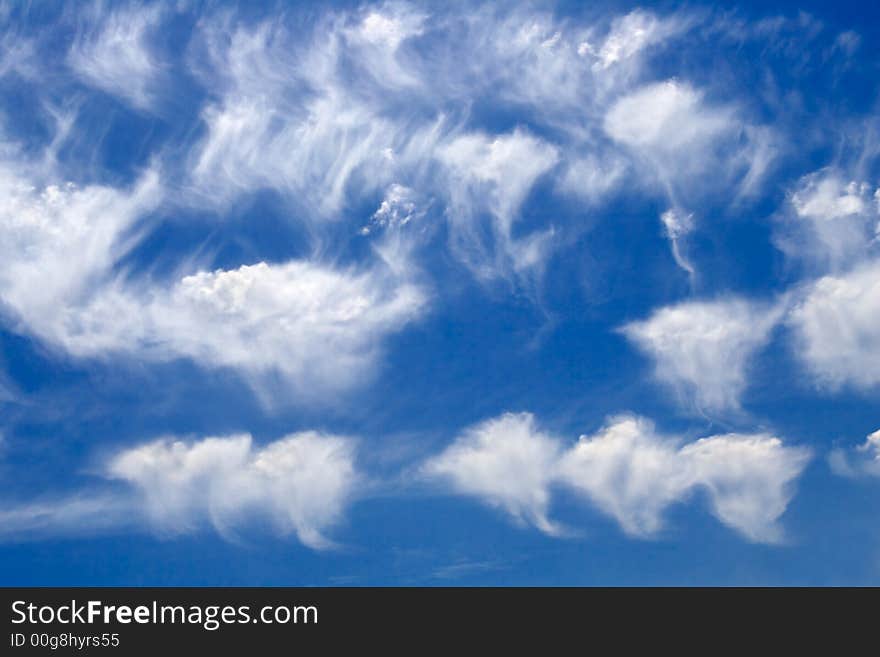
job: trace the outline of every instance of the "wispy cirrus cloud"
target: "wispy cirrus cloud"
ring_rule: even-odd
[[[163,68],[158,51],[150,42],[156,38],[166,7],[160,3],[144,5],[121,5],[108,10],[100,3],[81,13],[79,31],[68,53],[68,63],[78,76],[88,84],[123,99],[139,110],[150,110],[156,102],[160,91],[161,77]]]
[[[660,16],[641,9],[607,22],[572,24],[548,13],[519,9],[503,16],[487,5],[466,16],[422,12],[406,4],[384,4],[351,12],[337,11],[306,21],[283,15],[254,24],[227,13],[202,22],[190,49],[190,66],[211,96],[202,113],[205,134],[193,144],[186,159],[193,196],[202,202],[225,204],[262,188],[280,192],[311,221],[345,221],[344,208],[396,185],[414,190],[449,224],[451,251],[481,279],[516,278],[528,270],[540,272],[553,253],[552,230],[519,234],[529,195],[543,175],[560,191],[596,202],[618,190],[627,171],[638,173],[634,187],[675,204],[710,190],[724,195],[721,180],[735,186],[733,197],[758,184],[773,157],[771,129],[753,123],[738,106],[707,103],[703,91],[683,80],[650,81],[643,56],[680,38],[698,22],[686,13]],[[476,110],[487,96],[495,109],[522,114],[520,124],[492,132],[472,121]],[[430,54],[440,47],[458,52],[455,66]],[[716,175],[691,175],[698,170]]]

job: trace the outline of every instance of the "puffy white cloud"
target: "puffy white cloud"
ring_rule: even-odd
[[[799,476],[809,459],[809,450],[784,446],[778,438],[765,434],[729,434],[709,437],[681,446],[679,440],[659,437],[650,423],[642,419],[625,417],[616,419],[594,437],[582,436],[574,447],[566,453],[561,464],[561,471],[565,482],[586,494],[601,510],[615,518],[626,532],[635,535],[652,535],[662,528],[664,510],[673,503],[682,501],[695,489],[705,489],[708,493],[713,514],[722,522],[754,541],[775,542],[783,537],[777,523],[792,497],[792,482]]]
[[[836,388],[847,384],[861,388],[868,388],[880,384],[880,268],[880,262],[868,262],[845,274],[825,276],[807,286],[802,297],[791,310],[788,321],[795,334],[796,346],[795,353],[821,384]]]
[[[853,181],[845,183],[834,172],[822,172],[822,175],[813,174],[802,179],[798,191],[792,195],[791,201],[796,210],[798,216],[813,219],[835,219],[863,213],[867,206],[868,187],[866,183],[858,184]]]
[[[741,394],[746,387],[749,361],[753,354],[768,342],[772,330],[781,317],[781,307],[767,304],[752,303],[739,299],[724,299],[707,302],[686,302],[659,309],[648,319],[631,323],[623,327],[622,331],[637,347],[654,360],[656,378],[676,391],[682,399],[702,410],[718,411],[738,408]]]
[[[397,48],[402,41],[422,33],[422,25],[426,17],[414,11],[404,5],[391,6],[387,5],[379,10],[369,10],[353,32],[358,37],[371,44],[380,44],[393,50]]]
[[[650,149],[661,152],[674,152],[688,146],[704,143],[732,129],[733,115],[729,109],[708,107],[703,101],[702,94],[687,83],[671,80],[647,85],[620,99],[609,109],[604,122],[605,131],[616,140],[633,147]]]
[[[379,228],[401,228],[425,212],[421,209],[417,193],[412,189],[402,185],[395,183],[389,186],[379,206],[372,216],[369,224],[360,231],[366,235]]]
[[[147,307],[154,329],[144,337],[161,351],[192,357],[199,362],[259,372],[281,372],[300,392],[344,389],[363,381],[376,361],[382,339],[418,317],[425,308],[426,297],[421,288],[378,270],[359,272],[340,271],[306,261],[293,261],[278,265],[258,264],[227,271],[201,272],[182,278],[168,293],[156,295]]]
[[[789,197],[795,215],[786,227],[791,232],[777,239],[780,246],[790,257],[807,260],[832,269],[850,268],[854,262],[867,254],[877,234],[879,211],[872,202],[872,193],[877,194],[867,183],[846,179],[841,171],[830,167],[805,176],[798,183],[796,189]]]
[[[550,489],[561,448],[558,441],[537,430],[531,413],[503,415],[470,428],[446,450],[426,463],[423,470],[426,475],[447,480],[456,492],[479,497],[508,513],[520,523],[528,523],[550,534],[558,533],[558,527],[547,518],[551,496]]]
[[[704,93],[686,82],[674,79],[645,85],[621,97],[611,105],[604,117],[603,129],[614,140],[627,147],[649,182],[652,178],[673,204],[680,204],[683,200],[701,196],[710,191],[731,194],[732,201],[754,192],[776,155],[776,137],[769,128],[752,124],[741,116],[736,107],[710,104],[704,99]],[[706,171],[714,171],[713,176],[707,176]]]
[[[776,542],[783,539],[783,533],[777,522],[785,511],[794,494],[793,485],[811,458],[811,451],[804,447],[786,447],[780,439],[765,433],[755,434],[741,434],[731,433],[702,439],[684,446],[680,451],[681,456],[690,466],[695,486],[707,489],[711,503],[712,511],[721,522],[735,529],[751,540],[762,542]]]
[[[143,289],[109,286],[96,293],[84,305],[62,308],[50,337],[74,355],[100,357],[121,353],[149,359],[190,358],[203,365],[230,368],[250,376],[259,389],[260,375],[278,373],[303,401],[363,384],[370,376],[381,350],[382,339],[421,315],[427,299],[421,288],[380,271],[344,272],[307,261],[293,261],[278,265],[259,263],[230,270],[204,271],[185,276],[169,288],[155,287]],[[37,331],[45,331],[45,325],[37,325]]]
[[[866,442],[860,448],[860,450],[869,453],[875,461],[880,461],[880,430],[878,430],[869,435],[866,439]]]
[[[650,537],[664,528],[664,513],[671,505],[687,501],[696,491],[703,491],[708,497],[711,512],[722,522],[750,540],[760,542],[777,542],[784,537],[778,522],[793,496],[793,485],[811,457],[807,448],[785,446],[780,439],[765,433],[716,435],[685,444],[680,438],[659,436],[650,422],[642,418],[625,416],[612,419],[607,426],[593,436],[583,436],[574,444],[565,448],[563,442],[538,430],[531,414],[504,415],[471,428],[439,455],[429,460],[423,468],[426,475],[446,480],[456,492],[478,498],[552,535],[561,529],[547,517],[554,486],[564,486],[582,496],[603,513],[613,518],[629,536]]]
[[[324,536],[328,529],[339,522],[354,493],[359,477],[354,464],[354,446],[352,440],[343,437],[307,432],[292,435],[257,448],[248,434],[204,439],[191,443],[174,440],[162,440],[126,450],[115,456],[108,464],[107,476],[125,481],[136,489],[146,514],[159,530],[174,532],[192,531],[208,520],[222,533],[258,516],[268,517],[281,532],[294,534],[310,548],[326,548],[333,544]]]
[[[662,526],[662,512],[671,504],[681,499],[692,484],[691,475],[679,460],[675,444],[657,437],[650,423],[640,418],[618,418],[595,436],[583,436],[566,452],[559,465],[560,476],[563,481],[587,497],[603,512],[613,517],[627,534],[645,536],[656,533]]]
[[[106,13],[96,12],[96,16],[90,16],[88,11],[83,13],[90,26],[78,34],[68,53],[68,62],[75,72],[89,84],[128,101],[133,106],[140,109],[149,109],[154,105],[162,66],[150,43],[162,19],[163,9],[161,3],[146,7],[118,7]]]
[[[32,502],[7,505],[0,513],[0,538],[17,540],[62,535],[85,535],[150,530],[169,535],[198,532],[210,526],[227,538],[236,539],[238,530],[253,529],[256,523],[265,522],[282,535],[294,534],[305,546],[321,550],[335,546],[327,533],[342,522],[348,507],[362,491],[366,480],[356,465],[356,441],[347,437],[309,431],[292,434],[260,446],[247,433],[187,441],[170,437],[120,450],[106,459],[98,474],[106,480],[103,486],[95,485],[56,499],[46,496]]]

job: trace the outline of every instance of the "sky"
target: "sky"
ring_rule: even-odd
[[[863,2],[245,3],[180,2],[0,3],[0,582],[4,585],[879,585],[880,564],[880,9]]]

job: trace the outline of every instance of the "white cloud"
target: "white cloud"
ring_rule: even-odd
[[[634,57],[649,47],[663,42],[685,28],[684,23],[674,18],[662,19],[651,13],[641,10],[636,10],[624,16],[614,19],[611,29],[598,49],[594,49],[585,41],[578,47],[581,55],[594,54],[596,61],[593,66],[598,69],[606,69]]]
[[[199,38],[208,57],[204,61],[196,58],[193,67],[214,99],[201,112],[207,132],[192,150],[190,168],[195,190],[210,203],[226,203],[242,193],[260,189],[275,189],[305,207],[307,219],[336,219],[349,193],[370,193],[391,183],[400,167],[429,160],[437,115],[420,122],[397,120],[394,89],[422,84],[410,72],[396,49],[404,35],[416,34],[410,14],[389,17],[375,12],[368,14],[358,30],[351,31],[342,19],[324,18],[313,32],[288,29],[280,19],[245,28],[231,21],[207,20],[200,25]],[[366,71],[355,85],[347,67],[353,65]],[[391,46],[376,53],[375,44]]]
[[[778,438],[765,434],[732,434],[713,436],[680,446],[680,440],[658,437],[650,423],[641,418],[617,418],[595,436],[580,438],[577,444],[566,453],[561,464],[561,472],[565,482],[586,494],[601,510],[615,518],[626,532],[637,536],[654,534],[663,527],[663,513],[668,506],[685,500],[695,488],[708,491],[712,513],[723,523],[753,541],[773,543],[782,539],[782,533],[777,523],[792,498],[792,482],[799,476],[809,459],[809,450],[784,446]]]
[[[562,174],[558,181],[559,188],[566,193],[577,196],[594,204],[599,203],[619,185],[628,169],[628,165],[625,159],[618,154],[594,154],[578,159],[570,160],[566,165]]]
[[[92,535],[96,533],[117,531],[124,528],[132,528],[135,524],[130,500],[112,495],[81,494],[64,499],[51,499],[10,506],[0,511],[0,538],[15,540],[30,540],[45,536],[68,535]]]
[[[604,122],[605,131],[614,139],[632,147],[649,149],[664,152],[673,152],[695,144],[700,144],[731,130],[733,117],[729,109],[708,107],[703,103],[702,95],[689,84],[673,80],[649,84],[620,99],[609,109]]]
[[[501,94],[502,99],[539,109],[542,114],[571,133],[578,141],[584,137],[585,119],[592,123],[608,101],[640,79],[643,73],[643,54],[653,47],[668,43],[685,31],[690,22],[682,12],[662,18],[648,11],[638,10],[622,16],[611,17],[609,29],[600,35],[599,30],[609,22],[605,18],[584,22],[558,19],[549,14],[525,9],[511,11],[506,8],[499,11],[484,11],[471,14],[463,26],[455,22],[462,36],[463,47],[479,55],[467,68],[457,67],[455,72],[465,72],[471,79],[490,82],[489,91]],[[492,85],[497,81],[504,81],[500,89]]]
[[[858,184],[853,181],[845,183],[832,172],[823,172],[821,176],[811,175],[800,181],[799,190],[792,195],[791,201],[796,210],[798,216],[813,219],[835,219],[865,212],[869,188],[866,183]]]
[[[104,279],[116,260],[124,256],[131,243],[135,226],[142,215],[157,207],[162,195],[157,173],[149,169],[129,191],[97,185],[79,187],[71,183],[38,184],[41,174],[28,175],[28,161],[13,158],[0,162],[0,256],[3,260],[0,270],[0,301],[14,313],[14,319],[23,323],[31,330],[50,340],[63,340],[68,309],[83,304]]]
[[[804,447],[786,447],[780,439],[765,433],[757,434],[739,434],[731,433],[702,439],[684,446],[679,452],[691,464],[695,485],[708,490],[713,513],[723,523],[737,530],[751,540],[761,542],[777,542],[784,538],[778,522],[794,495],[793,485],[811,458],[811,451]]]
[[[50,337],[76,356],[103,357],[118,353],[159,360],[187,357],[205,366],[231,368],[250,377],[259,390],[261,375],[279,374],[297,399],[312,400],[329,393],[346,390],[368,380],[380,354],[382,340],[419,316],[427,301],[422,289],[381,271],[343,272],[308,261],[292,261],[278,265],[259,263],[230,270],[202,271],[183,277],[171,287],[129,288],[114,285],[100,290],[80,306],[62,307]],[[35,328],[45,333],[44,324]]]
[[[537,430],[531,413],[503,415],[470,428],[442,453],[427,462],[423,469],[427,476],[440,478],[448,481],[456,492],[479,497],[508,513],[520,523],[528,523],[551,535],[557,533],[559,528],[547,518],[551,495],[549,490],[560,451],[559,442]]]
[[[865,442],[852,450],[834,449],[829,456],[829,460],[832,470],[838,475],[851,477],[866,476],[875,476],[880,477],[880,429],[867,436]]]
[[[490,5],[463,16],[443,12],[427,15],[406,4],[392,3],[351,13],[339,12],[293,31],[282,17],[253,26],[229,17],[199,24],[199,49],[193,49],[193,66],[214,98],[202,112],[207,132],[190,154],[191,183],[202,200],[223,205],[242,193],[265,188],[277,190],[303,209],[307,220],[342,219],[346,207],[396,183],[425,198],[445,201],[453,252],[482,279],[539,270],[551,253],[552,231],[538,231],[525,237],[513,235],[522,203],[540,176],[552,177],[560,189],[597,201],[619,185],[633,155],[602,137],[602,119],[610,102],[638,80],[637,53],[682,34],[689,22],[676,16],[662,18],[641,10],[615,19],[599,50],[599,67],[593,67],[576,53],[579,34],[593,26],[576,27],[535,11],[498,12]],[[708,133],[741,127],[727,109],[704,107],[699,94],[686,85],[670,82],[668,86],[685,105],[677,122],[666,116],[677,137],[691,131],[706,143]],[[557,136],[552,143],[525,126],[494,135],[468,127],[471,108],[489,98],[495,107],[526,108],[534,124]],[[456,57],[433,58],[415,42],[429,33]],[[495,216],[492,231],[481,225],[481,213]],[[730,157],[743,159],[744,147]]]
[[[671,505],[687,501],[696,491],[703,491],[708,497],[711,512],[723,523],[754,542],[779,542],[784,536],[778,522],[792,498],[794,483],[810,459],[809,449],[784,446],[781,440],[768,434],[731,434],[711,436],[690,443],[657,434],[652,424],[643,418],[622,416],[614,419],[594,436],[584,436],[568,448],[558,439],[538,430],[530,413],[504,415],[471,428],[442,453],[428,461],[423,468],[425,475],[447,481],[456,493],[474,496],[549,534],[559,534],[561,530],[548,516],[554,486],[564,486],[584,497],[603,513],[615,519],[627,535],[649,537],[664,529],[664,514]]]
[[[360,231],[366,235],[379,228],[400,228],[421,215],[424,211],[420,209],[420,205],[417,193],[412,189],[402,185],[395,183],[388,187],[379,206],[372,216],[369,224]]]
[[[345,389],[367,378],[379,354],[382,339],[420,316],[427,301],[422,289],[379,270],[360,272],[339,271],[306,261],[293,261],[278,265],[258,264],[227,271],[201,272],[183,278],[166,294],[157,295],[147,307],[156,332],[145,336],[162,351],[191,357],[199,362],[258,372],[281,372],[300,394]]]
[[[673,257],[678,266],[690,276],[693,277],[695,273],[694,267],[682,252],[681,240],[693,230],[694,226],[693,214],[685,214],[675,209],[670,209],[661,214],[660,218],[665,230],[666,235],[669,240]]]
[[[658,380],[672,387],[682,398],[702,410],[716,411],[739,408],[741,394],[746,387],[749,361],[753,354],[769,341],[771,331],[780,319],[781,309],[775,306],[752,303],[737,298],[707,302],[686,302],[657,310],[648,320],[633,322],[623,327],[624,334],[655,362],[655,373]]]
[[[686,82],[674,79],[645,85],[621,97],[612,104],[605,115],[603,125],[605,132],[614,140],[627,147],[641,168],[642,185],[654,181],[672,204],[679,205],[709,192],[727,194],[734,201],[755,191],[776,155],[776,138],[771,128],[754,125],[741,116],[741,112],[733,105],[712,105],[705,100],[704,93]]]
[[[477,185],[488,184],[488,194],[491,210],[508,228],[522,203],[537,179],[551,168],[558,160],[557,148],[517,128],[511,133],[493,138],[479,133],[464,135],[443,146],[438,157],[458,176],[467,184]]]
[[[518,238],[513,236],[513,226],[522,204],[538,179],[556,164],[559,156],[555,147],[519,129],[510,133],[493,138],[481,133],[465,134],[440,147],[438,157],[450,171],[449,187],[451,220],[458,231],[459,243],[465,254],[465,260],[478,263],[484,258],[473,258],[470,252],[484,250],[474,226],[474,209],[483,207],[493,214],[496,237],[503,250],[502,255],[508,256],[515,271],[525,270],[544,259],[535,249],[544,249],[547,233]]]
[[[162,66],[150,43],[162,19],[163,7],[157,4],[150,7],[131,7],[117,8],[103,15],[89,18],[95,23],[75,38],[68,55],[68,61],[73,70],[89,84],[126,100],[138,109],[149,109],[154,105]]]
[[[328,12],[298,22],[283,13],[257,23],[227,11],[202,15],[186,55],[192,71],[202,81],[209,99],[201,112],[205,129],[187,157],[189,197],[223,205],[243,193],[268,188],[280,192],[306,221],[348,220],[346,208],[384,191],[386,195],[369,226],[404,224],[420,210],[415,199],[444,200],[452,250],[482,278],[540,273],[558,239],[555,225],[520,234],[522,206],[542,176],[598,200],[622,181],[624,172],[645,173],[630,162],[694,152],[704,180],[707,152],[715,165],[723,160],[709,144],[747,128],[732,107],[710,105],[694,87],[678,80],[640,86],[639,54],[682,33],[688,21],[639,11],[614,19],[596,49],[596,63],[576,54],[583,36],[595,28],[529,10],[500,12],[489,6],[469,15],[424,14],[405,4],[388,4],[351,12]],[[249,265],[220,272],[183,270],[172,282],[123,281],[115,266],[127,245],[120,241],[162,196],[144,183],[124,191],[89,186],[90,193],[117,194],[128,204],[106,232],[113,245],[95,244],[88,252],[92,268],[69,279],[81,285],[82,294],[48,285],[41,305],[12,289],[3,299],[34,332],[80,356],[122,351],[148,357],[184,357],[259,373],[271,367],[309,389],[316,378],[327,382],[353,379],[337,375],[348,367],[368,372],[383,339],[413,319],[424,308],[424,292],[414,284],[399,257],[375,247],[384,264],[349,272],[318,262]],[[147,96],[158,65],[148,45],[162,11],[111,11],[77,36],[69,61],[108,89],[125,78],[136,97]],[[487,97],[500,107],[521,110],[537,128],[517,127],[497,135],[473,129],[468,120],[474,104]],[[52,236],[33,252],[64,252],[31,264],[44,272],[60,266],[59,282],[76,268],[68,254],[83,247]],[[460,53],[452,66],[414,47],[429,32]],[[219,298],[233,288],[245,296],[248,307],[221,306],[189,293],[196,280]],[[303,308],[296,293],[320,288],[320,301]],[[12,254],[9,281],[26,280],[14,271],[26,257]],[[35,187],[49,191],[64,178],[56,173]],[[264,355],[244,347],[254,338],[269,346]],[[350,303],[362,310],[339,321],[339,309]],[[70,207],[78,196],[65,191],[59,205]],[[132,46],[125,56],[112,56],[121,43]],[[679,265],[689,264],[673,241]],[[62,311],[52,316],[46,309],[55,303]],[[678,171],[687,178],[686,167],[659,167]],[[70,221],[79,213],[64,209]],[[729,155],[742,158],[745,147]]]
[[[307,432],[291,435],[261,447],[254,447],[248,434],[204,439],[191,443],[174,440],[162,440],[126,450],[113,458],[108,465],[107,475],[126,482],[137,490],[146,515],[159,530],[174,532],[194,531],[207,520],[223,534],[257,516],[268,517],[282,533],[294,533],[306,546],[324,549],[333,545],[325,535],[326,531],[339,522],[354,493],[359,477],[354,464],[353,441],[341,437]]]
[[[806,287],[803,296],[793,308],[788,319],[795,333],[796,345],[795,353],[821,384],[836,388],[847,384],[860,388],[869,388],[880,383],[880,281],[880,262],[866,263],[848,273],[823,277]]]
[[[28,79],[33,79],[37,76],[39,67],[36,61],[36,52],[35,45],[32,40],[14,33],[4,25],[4,33],[0,38],[0,79],[13,73]]]
[[[222,106],[211,105],[203,112],[208,134],[199,148],[192,172],[198,191],[213,202],[226,201],[240,193],[266,188],[297,195],[298,199],[313,216],[333,218],[342,206],[347,186],[356,174],[363,173],[377,186],[390,177],[393,170],[381,153],[398,145],[394,127],[365,107],[348,103],[345,97],[328,95],[311,98],[302,108],[274,99],[257,99],[236,96],[226,99]]]
[[[107,357],[121,353],[148,359],[190,358],[204,365],[235,368],[247,375],[280,374],[300,397],[311,397],[345,389],[368,378],[380,355],[382,340],[422,314],[427,302],[425,290],[408,279],[411,269],[397,259],[395,270],[382,264],[346,270],[307,260],[274,264],[258,263],[228,270],[192,272],[169,284],[144,280],[126,280],[117,270],[117,263],[141,236],[139,222],[162,201],[163,193],[158,173],[149,169],[131,189],[65,184],[34,185],[32,181],[52,176],[29,168],[26,159],[0,160],[0,297],[8,320],[52,345],[79,357]]]
[[[401,5],[390,7],[386,5],[382,10],[370,10],[366,15],[355,31],[356,35],[368,43],[376,45],[380,44],[394,50],[405,40],[422,33],[422,26],[426,16],[411,11],[406,7]]]
[[[574,446],[566,452],[559,465],[560,477],[567,484],[586,496],[603,512],[613,517],[627,534],[639,536],[649,536],[662,528],[662,513],[666,507],[682,498],[691,485],[691,474],[680,464],[674,443],[664,441],[656,436],[650,423],[639,418],[618,418],[594,437],[582,436]]]
[[[853,263],[866,255],[877,232],[879,211],[872,205],[872,187],[865,182],[848,181],[839,170],[828,168],[806,175],[798,182],[796,190],[789,197],[795,215],[788,227],[792,234],[782,236],[778,241],[782,249],[791,257],[815,262],[822,266],[834,269],[849,268]]]
[[[880,461],[880,429],[867,436],[865,443],[858,450],[868,453],[874,461]]]

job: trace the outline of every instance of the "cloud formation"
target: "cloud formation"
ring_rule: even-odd
[[[441,454],[425,463],[423,470],[427,476],[447,479],[456,492],[482,498],[491,505],[502,509],[522,524],[530,524],[549,534],[558,533],[558,528],[548,518],[551,494],[550,487],[555,477],[561,448],[557,441],[537,429],[532,415],[527,413],[504,415],[484,422],[468,430]]]
[[[552,229],[520,238],[513,237],[513,229],[520,207],[538,178],[556,164],[558,157],[556,148],[518,129],[493,139],[481,134],[468,134],[458,137],[442,147],[438,158],[449,169],[451,179],[448,189],[450,196],[449,216],[460,240],[456,243],[465,260],[481,274],[486,275],[511,268],[517,273],[544,263],[547,241],[552,235]],[[480,210],[493,215],[493,231],[500,251],[493,253],[479,242],[479,228],[474,225]],[[493,261],[497,264],[487,269],[480,269],[481,263]]]
[[[223,206],[244,195],[268,188],[282,195],[312,223],[345,221],[345,209],[396,185],[432,203],[449,225],[451,251],[481,279],[516,278],[541,271],[552,254],[556,226],[528,232],[518,229],[528,217],[527,199],[538,181],[546,176],[556,189],[596,202],[617,190],[626,171],[638,173],[635,186],[675,203],[696,190],[725,194],[721,181],[736,181],[733,197],[758,184],[772,157],[770,129],[753,125],[739,108],[708,103],[702,90],[684,80],[647,81],[643,56],[682,37],[695,22],[685,15],[659,16],[644,9],[593,24],[574,25],[542,12],[518,10],[502,15],[487,4],[466,16],[423,12],[408,4],[395,3],[329,13],[309,21],[280,16],[253,23],[228,14],[201,21],[193,41],[191,69],[210,95],[201,115],[205,131],[188,152],[186,171],[194,201]],[[521,123],[490,131],[471,119],[488,97],[495,109],[527,116]],[[431,56],[438,44],[456,54],[454,59]]]
[[[837,390],[846,385],[868,390],[880,383],[880,318],[880,262],[868,262],[847,273],[825,276],[806,286],[803,295],[791,310],[788,321],[794,333],[797,356],[821,385]]]
[[[875,202],[879,191],[866,182],[847,179],[840,170],[832,167],[808,174],[799,180],[796,189],[788,198],[795,214],[785,225],[786,230],[778,239],[779,246],[793,259],[804,261],[823,271],[839,271],[848,269],[856,262],[867,257],[875,244],[880,224],[880,211]]]
[[[736,298],[711,301],[688,301],[659,309],[648,319],[628,324],[621,330],[636,346],[654,360],[656,379],[672,388],[683,401],[701,410],[717,412],[739,408],[741,396],[748,382],[747,372],[751,356],[768,342],[772,330],[781,317],[782,308],[774,305],[755,303]]]
[[[15,313],[14,318],[44,338],[62,342],[69,331],[69,309],[83,304],[106,279],[116,260],[122,258],[134,242],[134,230],[140,217],[158,206],[162,196],[158,173],[148,169],[130,189],[118,189],[102,185],[79,186],[71,182],[58,181],[38,170],[29,176],[22,174],[38,167],[20,156],[0,160],[0,248],[4,262],[0,270],[2,289],[0,296],[4,305]]]
[[[833,472],[839,475],[849,477],[858,477],[865,476],[880,477],[880,429],[868,435],[864,443],[850,450],[838,448],[829,453],[829,462]]]
[[[658,186],[674,206],[694,201],[720,186],[734,190],[732,201],[744,193],[750,193],[760,181],[775,156],[774,137],[766,127],[754,125],[744,118],[734,106],[717,105],[707,102],[703,92],[686,82],[673,79],[646,84],[617,99],[608,109],[603,122],[604,131],[614,140],[626,147],[643,175],[643,184]],[[706,179],[705,172],[712,170],[715,175],[714,179]]]
[[[294,260],[278,264],[259,262],[228,270],[190,271],[167,283],[128,278],[117,264],[144,235],[143,220],[164,201],[159,172],[150,168],[129,188],[42,181],[56,177],[53,167],[30,161],[14,151],[12,156],[0,162],[0,255],[4,259],[0,272],[2,310],[17,328],[77,357],[102,358],[121,355],[150,360],[189,358],[205,366],[233,368],[247,375],[280,374],[298,395],[317,395],[347,389],[369,378],[380,353],[383,339],[419,317],[427,306],[427,291],[409,279],[412,270],[398,258],[395,270],[380,261],[373,266],[342,269],[311,260]]]
[[[709,498],[711,512],[723,523],[753,542],[779,542],[785,537],[778,522],[793,496],[793,484],[810,460],[810,449],[785,446],[779,438],[765,433],[715,435],[692,442],[659,435],[649,420],[628,416],[615,417],[594,436],[583,436],[571,446],[538,430],[530,413],[504,415],[470,428],[447,449],[427,462],[423,470],[427,476],[446,481],[453,491],[478,498],[547,533],[558,534],[561,529],[547,517],[554,486],[564,486],[582,496],[598,510],[614,519],[625,533],[637,537],[652,537],[664,528],[664,513],[671,505],[687,501],[695,491],[703,491]]]
[[[676,264],[692,278],[697,274],[694,267],[683,252],[682,240],[693,230],[694,224],[693,214],[686,214],[674,209],[669,209],[661,214],[660,219],[667,237],[670,243],[671,251]]]
[[[107,466],[107,476],[126,482],[137,492],[138,505],[158,530],[175,533],[193,531],[208,522],[222,533],[229,533],[237,526],[253,521],[254,517],[267,517],[281,533],[293,533],[307,546],[318,549],[333,546],[324,533],[339,522],[356,489],[359,476],[354,465],[354,444],[349,438],[306,432],[288,436],[258,448],[248,434],[206,438],[190,443],[172,439],[157,441],[123,451],[115,456]]]
[[[622,299],[636,288],[617,284],[642,266],[639,254],[666,249],[653,222],[646,237],[612,223],[627,214],[659,218],[676,265],[693,281],[710,272],[703,236],[720,248],[727,229],[757,239],[776,220],[776,245],[808,272],[802,280],[767,281],[763,291],[778,303],[708,289],[704,298],[647,310],[624,304],[631,321],[619,330],[654,366],[655,377],[689,410],[730,420],[749,389],[751,367],[781,321],[819,395],[851,388],[872,396],[880,382],[880,195],[875,169],[879,151],[871,120],[855,121],[858,145],[842,143],[844,108],[811,93],[814,37],[825,28],[808,15],[752,22],[710,12],[636,10],[616,15],[597,8],[568,16],[531,6],[481,4],[466,11],[402,2],[314,9],[233,7],[159,1],[55,12],[0,5],[0,78],[7,101],[0,109],[0,316],[5,328],[40,341],[40,358],[74,357],[84,371],[92,358],[119,365],[189,360],[203,368],[228,368],[254,388],[319,410],[342,393],[376,380],[392,339],[436,309],[471,312],[477,330],[486,299],[459,283],[457,266],[484,285],[494,284],[511,306],[524,297],[548,318],[547,334],[611,307],[582,308],[578,276]],[[652,536],[664,530],[666,510],[701,493],[715,517],[753,541],[780,541],[779,521],[809,454],[766,433],[729,433],[693,441],[662,435],[644,418],[622,416],[572,446],[540,429],[530,414],[503,415],[471,428],[424,466],[422,473],[550,535],[565,532],[550,514],[556,488],[564,488],[616,521],[629,536]],[[162,532],[192,531],[207,523],[228,534],[260,516],[318,548],[360,486],[351,440],[301,433],[261,447],[247,435],[157,442],[121,450],[107,468],[125,494],[37,502],[0,513],[0,522],[28,534],[59,526],[124,527],[142,512]],[[212,235],[235,232],[251,219],[276,223],[260,240],[212,259]],[[860,36],[847,32],[829,36],[819,69],[830,77],[858,51]],[[833,457],[842,471],[874,473],[877,438],[873,433],[861,449]],[[393,392],[364,410],[356,401],[339,413],[368,413],[387,400],[390,415],[409,411]],[[731,47],[761,54],[760,64],[720,67]],[[0,371],[0,405],[18,392],[15,382]],[[259,252],[276,230],[296,235]],[[533,326],[510,324],[511,335],[534,337]],[[581,239],[600,221],[608,222],[598,240]],[[774,57],[787,58],[782,77],[766,65]],[[647,284],[630,298],[639,303],[658,290]],[[815,122],[805,116],[801,103],[815,103]],[[783,159],[782,178],[763,184]],[[539,289],[547,272],[555,288]]]
[[[121,5],[105,13],[98,11],[100,4],[84,12],[87,25],[76,37],[68,54],[68,61],[71,67],[86,83],[125,100],[137,109],[144,110],[150,109],[156,101],[162,66],[150,43],[163,17],[163,4],[154,4],[142,7]]]

